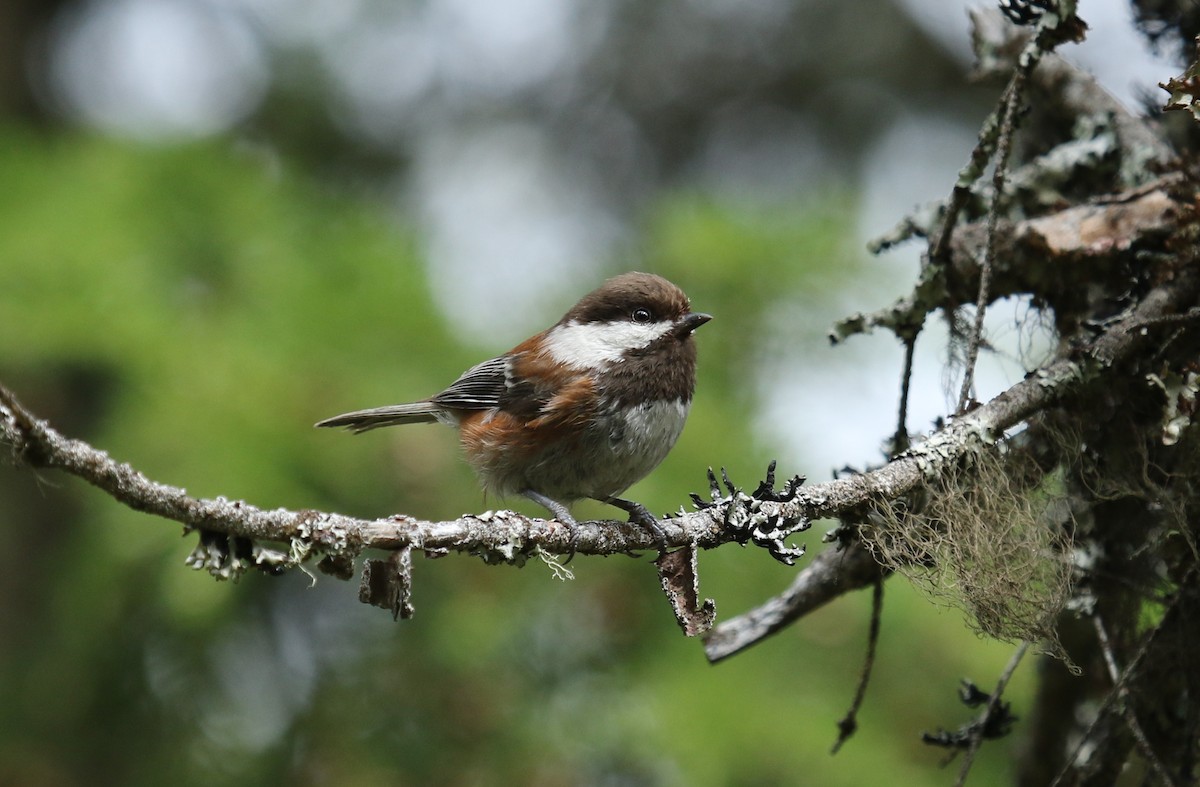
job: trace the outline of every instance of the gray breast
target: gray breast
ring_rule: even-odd
[[[613,428],[610,434],[612,448],[615,454],[623,458],[623,463],[628,469],[626,487],[641,479],[662,461],[676,442],[683,429],[691,404],[680,399],[647,402],[625,409],[613,417]]]

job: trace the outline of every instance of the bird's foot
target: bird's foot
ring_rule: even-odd
[[[622,509],[629,514],[629,522],[640,526],[651,533],[657,543],[660,554],[667,551],[669,544],[666,534],[657,518],[643,505],[637,502],[609,496],[601,501]]]
[[[547,509],[557,521],[566,527],[569,533],[569,550],[563,564],[567,564],[574,558],[579,538],[579,525],[565,505],[533,490],[524,490],[521,495],[537,503]]]

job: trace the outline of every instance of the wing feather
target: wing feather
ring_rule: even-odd
[[[483,410],[498,407],[508,387],[507,383],[509,362],[506,357],[502,356],[485,361],[470,368],[446,389],[432,397],[430,401],[442,407],[469,410]]]

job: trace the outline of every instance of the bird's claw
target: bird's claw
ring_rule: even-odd
[[[669,546],[667,536],[658,519],[642,504],[633,503],[629,511],[629,522],[640,526],[651,533],[657,543],[660,554],[665,553]]]

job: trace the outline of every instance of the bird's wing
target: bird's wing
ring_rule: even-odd
[[[500,406],[501,400],[507,389],[507,380],[509,365],[508,357],[502,356],[485,361],[470,368],[446,389],[432,397],[430,401],[444,408],[470,410],[484,410]]]

